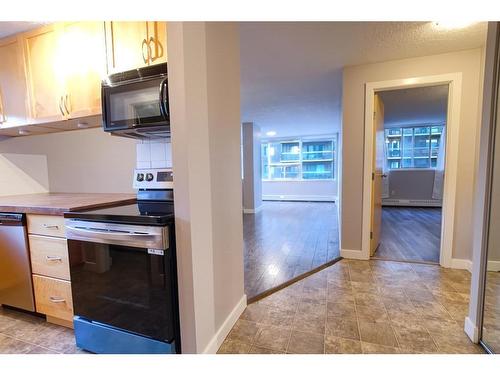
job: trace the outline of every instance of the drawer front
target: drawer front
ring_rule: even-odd
[[[40,275],[58,278],[66,280],[70,280],[70,275],[67,244],[66,239],[60,238],[45,237],[37,235],[29,235],[29,246],[31,255],[32,273]]]
[[[64,217],[62,216],[44,215],[40,215],[29,214],[27,217],[27,226],[29,234],[34,234],[50,236],[65,238],[65,234]]]
[[[33,275],[34,290],[36,305],[36,311],[43,314],[53,317],[68,321],[72,321],[73,317],[73,305],[71,291],[71,283],[67,281],[55,279],[43,276]]]

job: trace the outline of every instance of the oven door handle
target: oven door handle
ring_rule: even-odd
[[[96,230],[89,229],[70,226],[66,226],[67,229],[87,235],[87,237],[92,237],[104,239],[109,238],[114,239],[139,238],[156,237],[156,234],[146,233],[128,232],[124,232],[109,230],[104,231]]]

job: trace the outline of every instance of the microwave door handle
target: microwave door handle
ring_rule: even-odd
[[[160,109],[162,116],[166,119],[168,116],[168,111],[165,94],[169,95],[168,94],[168,83],[167,78],[165,78],[161,81],[160,85],[159,100]]]

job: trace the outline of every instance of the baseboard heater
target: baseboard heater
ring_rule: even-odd
[[[263,201],[287,201],[294,202],[292,201],[314,202],[336,202],[338,197],[334,196],[308,195],[263,195],[262,198]]]
[[[397,206],[420,207],[442,207],[442,200],[430,199],[431,200],[419,199],[393,199],[387,198],[382,200],[382,206]]]

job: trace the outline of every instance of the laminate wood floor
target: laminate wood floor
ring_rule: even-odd
[[[441,228],[441,208],[429,207],[422,208],[410,207],[383,207],[382,212],[381,239],[380,245],[375,254],[374,258],[379,259],[439,263]]]
[[[244,227],[244,244],[245,290],[247,297],[251,298],[339,257],[339,243],[337,207],[335,203],[327,202],[265,202],[261,211],[256,214],[245,214],[243,219]]]

